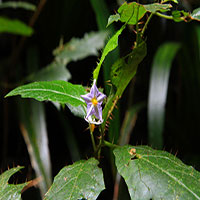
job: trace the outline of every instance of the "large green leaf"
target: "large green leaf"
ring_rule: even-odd
[[[151,74],[150,77],[149,91],[148,106],[148,119],[149,139],[149,143],[154,147],[158,148],[162,148],[163,143],[163,139],[162,135],[164,126],[165,107],[167,96],[167,92],[169,79],[170,71],[172,64],[172,62],[177,52],[180,48],[180,44],[178,43],[168,42],[163,44],[162,44],[157,51],[153,61]]]
[[[97,166],[99,162],[95,159],[93,158],[88,159],[90,160],[83,160],[76,162],[72,165],[63,168],[55,178],[53,184],[48,192],[45,196],[45,200],[53,200],[57,199],[62,200],[74,200],[81,199],[94,200],[97,198],[101,191],[105,189],[102,170]]]
[[[100,61],[97,66],[93,73],[93,77],[94,79],[98,79],[99,72],[102,64],[105,58],[108,54],[110,52],[114,50],[118,45],[118,38],[119,36],[125,28],[126,26],[127,25],[123,25],[110,39],[106,45],[103,51]]]
[[[68,82],[62,81],[63,80],[59,80],[55,81],[44,81],[31,83],[23,86],[21,86],[13,90],[6,95],[6,97],[11,96],[20,95],[24,98],[33,98],[39,101],[47,101],[45,100],[56,102],[63,104],[68,103],[72,105],[73,106],[85,105],[85,104],[84,100],[79,96],[86,93],[85,89],[80,85],[74,85]]]
[[[30,158],[31,164],[34,170],[35,170],[36,176],[41,178],[41,181],[39,183],[39,187],[41,192],[41,196],[45,196],[44,195],[52,184],[51,167],[50,156],[48,144],[48,140],[46,123],[45,116],[44,105],[40,102],[31,99],[30,101],[24,99],[24,100],[19,101],[21,118],[20,125],[21,131],[23,136],[26,143]]]
[[[118,171],[125,180],[132,200],[147,200],[152,199],[156,200],[165,199],[178,199],[182,200],[189,199],[200,199],[200,192],[199,188],[200,182],[200,173],[190,166],[188,166],[183,163],[177,158],[168,152],[156,150],[146,146],[139,146],[135,147],[131,146],[125,146],[114,149],[114,153],[116,160],[116,165]]]
[[[16,19],[9,19],[5,17],[0,17],[0,33],[9,33],[22,35],[27,36],[31,36],[33,32],[33,29],[32,28],[28,26],[24,23],[23,22]]]
[[[62,62],[63,64],[67,64],[71,61],[76,61],[84,58],[91,55],[98,55],[98,50],[102,48],[103,48],[105,40],[107,36],[107,33],[104,31],[100,31],[102,32],[96,32],[86,33],[82,39],[72,38],[69,42],[64,45],[61,43],[59,47],[53,51],[55,58],[58,62]]]
[[[21,2],[13,1],[6,1],[8,2],[4,2],[0,3],[0,8],[12,8],[16,9],[18,8],[22,8],[26,10],[35,11],[36,7],[35,5],[28,2],[23,2],[19,1]]]
[[[17,167],[6,171],[2,174],[0,176],[0,199],[3,200],[21,200],[21,192],[24,187],[29,183],[18,184],[8,184],[8,182],[11,176],[17,172],[24,167]]]

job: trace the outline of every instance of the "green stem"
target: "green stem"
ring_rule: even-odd
[[[104,146],[111,147],[109,148],[113,148],[120,147],[118,145],[111,143],[105,140],[103,142]]]
[[[96,146],[93,134],[93,132],[90,127],[90,134],[93,147],[94,152],[96,152]]]
[[[149,24],[150,21],[153,15],[153,13],[151,13],[146,22],[141,32],[141,38],[143,36],[148,24]]]
[[[139,39],[139,34],[138,36],[139,30],[138,22],[139,12],[139,5],[138,5],[137,9],[136,20],[137,18],[136,29],[136,34],[137,32],[136,39],[136,46],[137,46]]]
[[[158,12],[155,13],[155,14],[160,17],[171,20],[173,20],[173,16],[170,16],[162,14]]]

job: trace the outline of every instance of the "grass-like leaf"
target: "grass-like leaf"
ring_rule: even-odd
[[[9,33],[22,35],[27,36],[31,36],[33,32],[33,29],[21,21],[16,19],[9,19],[5,17],[0,17],[0,33]]]
[[[140,146],[136,147],[130,146],[125,146],[114,149],[114,153],[116,161],[117,170],[125,180],[126,184],[127,184],[131,199],[137,200],[162,199],[200,199],[200,192],[199,188],[200,182],[200,173],[190,166],[188,166],[183,163],[177,158],[168,152],[156,150],[146,146]]]
[[[28,2],[24,2],[10,1],[6,1],[8,2],[4,2],[0,3],[0,9],[3,8],[14,8],[12,9],[22,8],[26,10],[35,11],[36,7],[35,5]]]
[[[0,176],[0,199],[3,200],[21,200],[21,192],[24,187],[29,183],[18,184],[8,184],[8,182],[11,176],[17,172],[24,167],[17,167],[6,171],[2,174]]]
[[[97,166],[99,162],[95,159],[93,158],[88,159],[90,160],[83,160],[76,162],[72,165],[63,168],[55,178],[53,184],[48,192],[45,196],[45,200],[53,200],[57,199],[62,200],[73,200],[82,199],[93,200],[97,198],[101,191],[105,189],[102,170]]]
[[[63,104],[68,103],[74,106],[84,105],[85,103],[83,99],[79,96],[86,93],[85,89],[80,85],[74,85],[68,82],[62,81],[63,80],[59,80],[55,81],[44,81],[31,83],[23,86],[21,86],[13,90],[5,96],[7,97],[11,96],[20,95],[24,98],[33,98],[39,101],[47,101],[45,100],[56,102]]]

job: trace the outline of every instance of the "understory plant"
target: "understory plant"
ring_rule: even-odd
[[[145,33],[153,16],[155,15],[168,20],[172,20],[176,23],[181,22],[200,21],[200,9],[196,9],[191,13],[180,10],[176,10],[177,0],[163,0],[159,3],[143,4],[135,2],[128,3],[126,2],[121,5],[115,14],[109,17],[107,27],[111,26],[113,22],[118,22],[122,25],[108,41],[103,49],[101,57],[95,69],[93,70],[89,88],[83,85],[70,83],[65,76],[69,76],[65,68],[68,63],[96,53],[103,46],[102,43],[93,43],[92,38],[98,38],[94,41],[104,41],[107,33],[103,32],[97,34],[93,33],[88,34],[81,40],[76,39],[72,40],[66,45],[61,44],[54,52],[55,59],[46,69],[38,73],[34,73],[27,77],[25,81],[32,82],[15,88],[4,97],[9,97],[19,95],[23,98],[32,98],[38,101],[51,101],[58,107],[67,106],[72,113],[78,117],[77,120],[85,120],[89,130],[93,152],[92,156],[84,160],[80,160],[61,169],[59,173],[55,176],[52,185],[49,184],[47,178],[42,180],[48,182],[45,186],[48,191],[42,193],[45,200],[83,199],[92,200],[97,199],[100,194],[105,188],[103,171],[101,167],[101,162],[105,158],[103,148],[110,148],[116,169],[115,177],[122,176],[128,189],[128,193],[133,200],[167,199],[200,199],[200,173],[191,166],[186,165],[175,156],[165,151],[153,149],[152,147],[140,145],[136,146],[129,145],[124,142],[113,142],[108,139],[109,129],[110,125],[115,119],[112,114],[121,98],[125,90],[136,75],[138,67],[145,57],[147,53],[146,41],[150,39],[146,37]],[[106,95],[103,89],[99,87],[99,75],[105,59],[109,53],[118,47],[118,42],[119,36],[123,37],[123,32],[127,27],[132,29],[135,34],[135,40],[129,53],[115,61],[110,68],[110,75],[108,80],[105,80],[108,86],[108,91]],[[4,172],[0,177],[0,199],[20,199],[22,189],[32,181],[21,184],[8,184],[8,179],[23,167],[17,167]],[[49,70],[54,70],[56,65],[59,65],[64,76],[62,80],[56,80],[56,76],[49,78],[45,81],[39,81],[41,74],[48,75]],[[84,51],[84,47],[88,45],[94,45],[94,48],[89,52]],[[171,59],[178,50],[179,46],[171,44],[175,49]],[[121,137],[121,141],[125,140]],[[40,152],[36,152],[40,156]]]

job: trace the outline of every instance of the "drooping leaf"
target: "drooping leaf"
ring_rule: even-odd
[[[97,66],[93,73],[93,77],[94,79],[98,79],[99,72],[102,64],[104,60],[108,53],[114,50],[118,45],[118,38],[119,36],[125,28],[126,26],[127,25],[123,25],[110,39],[106,45],[103,51],[100,61]]]
[[[24,2],[20,1],[21,2],[13,1],[6,1],[8,2],[4,2],[0,3],[0,9],[5,8],[12,8],[16,9],[18,8],[22,8],[26,10],[35,11],[36,7],[35,5],[28,2]]]
[[[143,5],[137,4],[136,2],[128,3],[126,2],[120,6],[118,10],[118,12],[120,15],[120,21],[123,22],[133,25],[134,25],[143,17],[146,12],[146,10]]]
[[[124,179],[128,187],[129,192],[132,200],[167,199],[200,199],[200,192],[199,188],[200,182],[200,173],[190,166],[188,166],[183,163],[177,158],[168,152],[156,150],[146,146],[139,146],[135,147],[131,146],[125,146],[114,149],[114,153],[116,161],[117,170]]]
[[[106,104],[103,110],[103,117],[104,121],[102,125],[103,128],[105,128],[106,121],[110,115],[114,108],[116,103],[123,93],[125,89],[129,83],[135,75],[139,64],[142,61],[146,54],[146,44],[147,43],[143,42],[133,49],[133,50],[130,54],[116,61],[112,67],[111,72],[111,81],[114,86],[111,89],[111,91]]]
[[[8,184],[8,182],[11,176],[17,172],[24,167],[15,167],[17,168],[13,168],[6,171],[2,174],[0,176],[0,199],[3,200],[21,200],[21,192],[24,187],[29,183],[18,184]]]
[[[54,61],[53,62],[44,68],[43,68],[32,74],[27,77],[26,80],[31,81],[48,81],[59,80],[68,81],[71,77],[71,75],[69,71],[63,63]]]
[[[63,200],[72,200],[83,199],[92,200],[96,199],[99,195],[101,191],[105,189],[102,170],[97,166],[99,162],[96,159],[92,158],[88,159],[90,160],[83,160],[76,162],[72,165],[63,168],[55,178],[53,184],[48,192],[45,196],[45,200],[52,200],[56,199]]]
[[[191,14],[192,19],[199,21],[200,21],[200,8],[198,8],[194,10],[193,11]]]
[[[120,15],[118,13],[114,15],[110,15],[108,19],[107,27],[115,21],[116,22],[120,20]]]
[[[19,100],[19,105],[21,117],[20,126],[22,134],[26,143],[30,158],[32,167],[35,171],[37,177],[41,178],[41,181],[39,183],[39,187],[41,194],[42,198],[51,185],[52,181],[51,172],[51,166],[49,149],[48,144],[48,140],[46,123],[45,116],[44,107],[42,103],[34,100],[21,100],[20,102]]]
[[[16,19],[9,19],[5,17],[0,17],[0,33],[9,33],[22,35],[27,36],[31,36],[33,32],[33,29],[21,21]]]
[[[98,50],[102,48],[103,48],[105,40],[107,36],[107,34],[105,31],[101,31],[101,32],[94,33],[96,32],[86,33],[82,39],[72,38],[69,42],[64,45],[61,43],[59,47],[53,51],[55,58],[58,62],[62,61],[62,63],[66,65],[67,64],[71,61],[76,61],[84,58],[91,55],[98,55]]]
[[[178,43],[169,42],[162,45],[161,45],[157,51],[153,61],[152,69],[150,77],[150,83],[148,103],[148,117],[149,139],[149,143],[154,147],[158,148],[162,148],[163,141],[163,137],[162,134],[163,134],[165,110],[165,105],[167,97],[167,92],[169,79],[170,71],[172,64],[172,62],[177,52],[180,48],[180,44]]]
[[[6,97],[18,95],[21,95],[22,98],[33,98],[39,101],[49,101],[58,102],[62,104],[68,103],[72,105],[73,106],[85,105],[85,104],[84,100],[79,96],[86,93],[85,89],[80,85],[74,85],[68,82],[62,81],[63,80],[59,80],[55,81],[44,81],[31,83],[26,85],[20,86],[16,88],[7,94]]]
[[[144,8],[148,11],[152,13],[154,13],[158,11],[162,12],[166,12],[167,11],[171,8],[172,8],[172,5],[170,4],[166,4],[152,3],[154,4],[150,4],[144,5]]]

